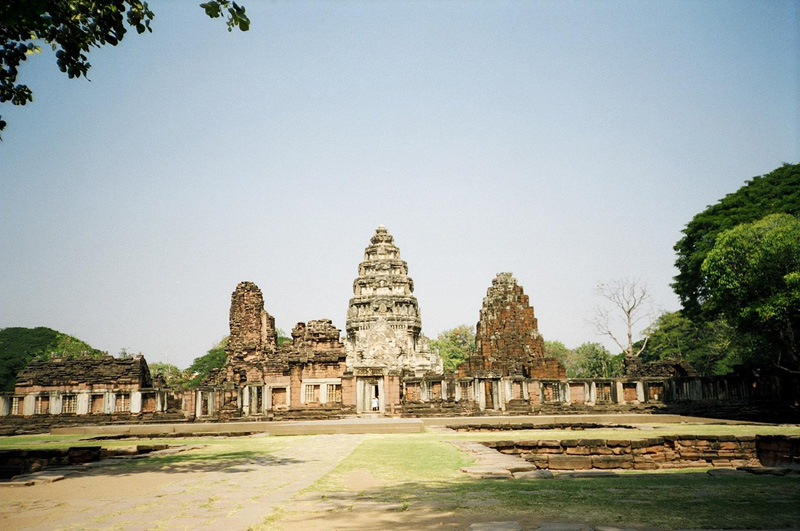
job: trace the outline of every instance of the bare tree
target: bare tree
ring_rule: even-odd
[[[620,347],[627,357],[636,357],[645,349],[649,336],[645,336],[640,348],[635,350],[633,336],[634,328],[640,321],[651,317],[650,305],[651,299],[647,289],[647,285],[636,279],[627,278],[599,284],[596,290],[598,294],[610,304],[596,307],[594,317],[589,321],[595,328],[598,334],[605,335],[609,337]],[[620,341],[611,329],[621,322],[626,331],[627,342]]]

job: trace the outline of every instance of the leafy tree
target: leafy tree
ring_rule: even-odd
[[[226,360],[225,348],[226,348],[229,336],[225,336],[218,344],[213,347],[204,355],[194,359],[187,371],[190,376],[187,385],[190,387],[198,387],[213,369],[223,367]]]
[[[598,334],[610,337],[622,350],[626,356],[633,357],[638,356],[646,346],[647,336],[645,336],[641,347],[636,349],[634,339],[634,327],[643,320],[650,316],[650,297],[646,285],[635,279],[620,279],[598,285],[597,290],[598,295],[606,300],[606,305],[596,307],[594,318],[590,321],[594,326]],[[625,333],[624,339],[618,339],[620,329],[624,329]]]
[[[16,382],[16,375],[32,360],[46,360],[52,357],[76,357],[84,355],[95,356],[100,356],[106,353],[92,347],[76,338],[45,327],[32,328],[12,327],[0,330],[0,392],[12,392]]]
[[[800,374],[800,219],[788,214],[771,214],[756,222],[742,224],[720,234],[702,264],[701,271],[710,301],[739,330],[761,335],[774,349],[773,363],[779,368]]]
[[[701,376],[718,375],[730,373],[735,365],[740,365],[757,347],[758,339],[749,334],[744,334],[736,330],[723,318],[707,321],[693,321],[684,316],[681,311],[664,313],[656,319],[647,332],[650,339],[640,356],[643,361],[674,360],[688,361]]]
[[[440,333],[436,340],[431,341],[431,346],[437,350],[442,359],[445,370],[454,371],[460,363],[464,362],[475,350],[475,333],[473,327],[466,325],[461,325],[452,329],[446,330]]]
[[[557,359],[564,367],[568,378],[578,378],[580,373],[579,361],[578,357],[574,350],[567,347],[560,341],[545,341],[544,346],[544,357]]]
[[[188,384],[189,376],[185,371],[181,371],[177,366],[168,363],[158,362],[148,364],[152,378],[160,376],[168,386],[178,388],[184,387]]]
[[[292,340],[292,338],[286,335],[285,331],[281,329],[277,329],[276,331],[277,337],[277,345],[280,346],[287,341],[288,341]]]
[[[120,359],[129,359],[134,357],[134,353],[129,351],[126,347],[122,347],[116,356]]]
[[[572,377],[585,378],[610,378],[622,376],[623,362],[623,355],[612,355],[604,346],[599,343],[593,342],[588,342],[581,345],[574,350],[577,360],[576,375]]]
[[[91,66],[86,55],[92,47],[99,47],[108,44],[115,46],[123,39],[129,28],[135,28],[138,33],[151,32],[150,24],[154,16],[147,3],[141,0],[25,0],[0,3],[0,102],[10,102],[15,105],[24,105],[33,99],[31,89],[25,84],[16,84],[19,66],[29,55],[40,51],[42,42],[55,50],[58,68],[72,78],[86,76]],[[226,23],[229,31],[236,27],[243,31],[248,31],[250,22],[243,7],[229,0],[213,0],[199,5],[210,18],[218,18],[227,15]],[[0,132],[7,125],[0,117]]]
[[[677,256],[675,265],[679,272],[671,285],[681,301],[685,316],[695,320],[700,318],[713,319],[715,311],[709,311],[710,294],[706,279],[701,271],[703,263],[721,233],[743,223],[750,223],[770,214],[785,213],[800,217],[800,165],[785,164],[766,175],[755,177],[734,193],[728,195],[693,218],[683,231],[684,237],[674,246]],[[703,318],[703,313],[711,313]]]

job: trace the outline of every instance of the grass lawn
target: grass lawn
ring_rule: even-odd
[[[448,441],[461,440],[565,439],[588,438],[645,438],[668,434],[727,435],[783,434],[800,435],[800,426],[657,424],[634,429],[534,430],[491,432],[460,432],[430,430],[420,434],[369,434],[333,470],[300,493],[304,496],[334,497],[338,493],[346,493],[356,500],[397,505],[401,514],[452,514],[467,521],[488,515],[523,521],[531,519],[618,526],[673,528],[784,528],[800,526],[800,475],[780,477],[747,475],[711,476],[702,471],[687,472],[631,473],[609,478],[516,480],[479,480],[460,473],[460,468],[473,462],[470,456],[461,452]],[[269,466],[274,452],[307,442],[314,436],[185,437],[181,438],[82,441],[82,436],[33,435],[0,438],[0,448],[50,448],[76,446],[130,447],[138,444],[203,445],[202,449],[176,454],[121,462],[111,466],[123,473],[145,471],[188,472],[236,471],[239,466],[256,460]],[[268,520],[269,529],[281,529],[281,522],[299,515],[279,508]],[[353,506],[333,511],[344,519]]]
[[[615,478],[594,478],[515,480],[483,480],[472,478],[460,472],[459,468],[470,463],[469,457],[457,450],[448,440],[548,439],[592,437],[637,438],[674,433],[751,435],[749,434],[798,433],[798,427],[771,427],[727,426],[720,430],[717,426],[671,425],[648,430],[588,430],[584,432],[539,430],[485,433],[439,433],[384,435],[371,435],[332,472],[311,487],[307,492],[330,493],[341,491],[356,491],[361,498],[400,504],[406,511],[421,507],[453,512],[480,514],[489,512],[515,518],[534,513],[542,519],[604,525],[670,528],[782,528],[800,526],[800,476],[710,476],[704,471],[661,471],[657,473],[629,473]],[[365,489],[356,482],[368,473],[378,481],[367,481]]]

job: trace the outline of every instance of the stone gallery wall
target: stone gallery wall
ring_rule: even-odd
[[[45,361],[31,361],[17,376],[16,391],[21,394],[41,391],[56,387],[66,390],[78,390],[102,388],[123,388],[129,390],[152,387],[151,375],[147,363],[142,355],[130,358],[115,358],[111,356],[92,357],[88,356],[73,358],[55,358]]]
[[[16,393],[0,395],[0,416],[38,418],[49,416],[64,418],[94,417],[100,423],[106,415],[126,415],[133,421],[145,421],[151,415],[164,417],[178,413],[188,420],[328,418],[354,413],[416,416],[505,414],[510,415],[605,412],[684,407],[689,414],[703,403],[710,411],[759,419],[762,409],[749,407],[752,401],[775,400],[791,405],[788,414],[797,416],[800,382],[782,375],[762,373],[700,379],[686,364],[675,362],[643,364],[637,359],[626,360],[626,378],[611,379],[567,379],[564,367],[555,359],[544,357],[544,342],[530,300],[511,273],[498,273],[488,289],[479,312],[474,352],[454,372],[444,373],[441,358],[422,333],[421,314],[407,266],[387,229],[380,225],[365,249],[348,307],[344,338],[329,318],[297,323],[292,332],[292,339],[278,347],[275,320],[265,309],[263,294],[254,282],[239,282],[231,296],[225,366],[211,371],[198,390],[170,389],[162,382],[152,382],[145,358],[117,359],[111,357],[33,362],[19,374]]]

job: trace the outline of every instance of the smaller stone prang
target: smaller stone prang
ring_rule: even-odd
[[[335,327],[330,319],[310,320],[308,324],[301,322],[292,329],[292,341],[286,345],[288,349],[287,355],[290,361],[305,363],[309,362],[332,363],[344,362],[346,358],[345,346],[340,340],[340,330]]]
[[[488,371],[504,376],[521,376],[530,377],[535,361],[544,359],[544,341],[538,330],[538,324],[528,298],[511,273],[498,273],[484,299],[476,332],[476,353],[468,361],[472,371]]]
[[[242,355],[251,353],[274,352],[277,347],[277,334],[275,328],[274,318],[265,311],[263,297],[259,288],[253,282],[240,282],[231,296],[230,321],[230,335],[226,350],[229,355]]]

